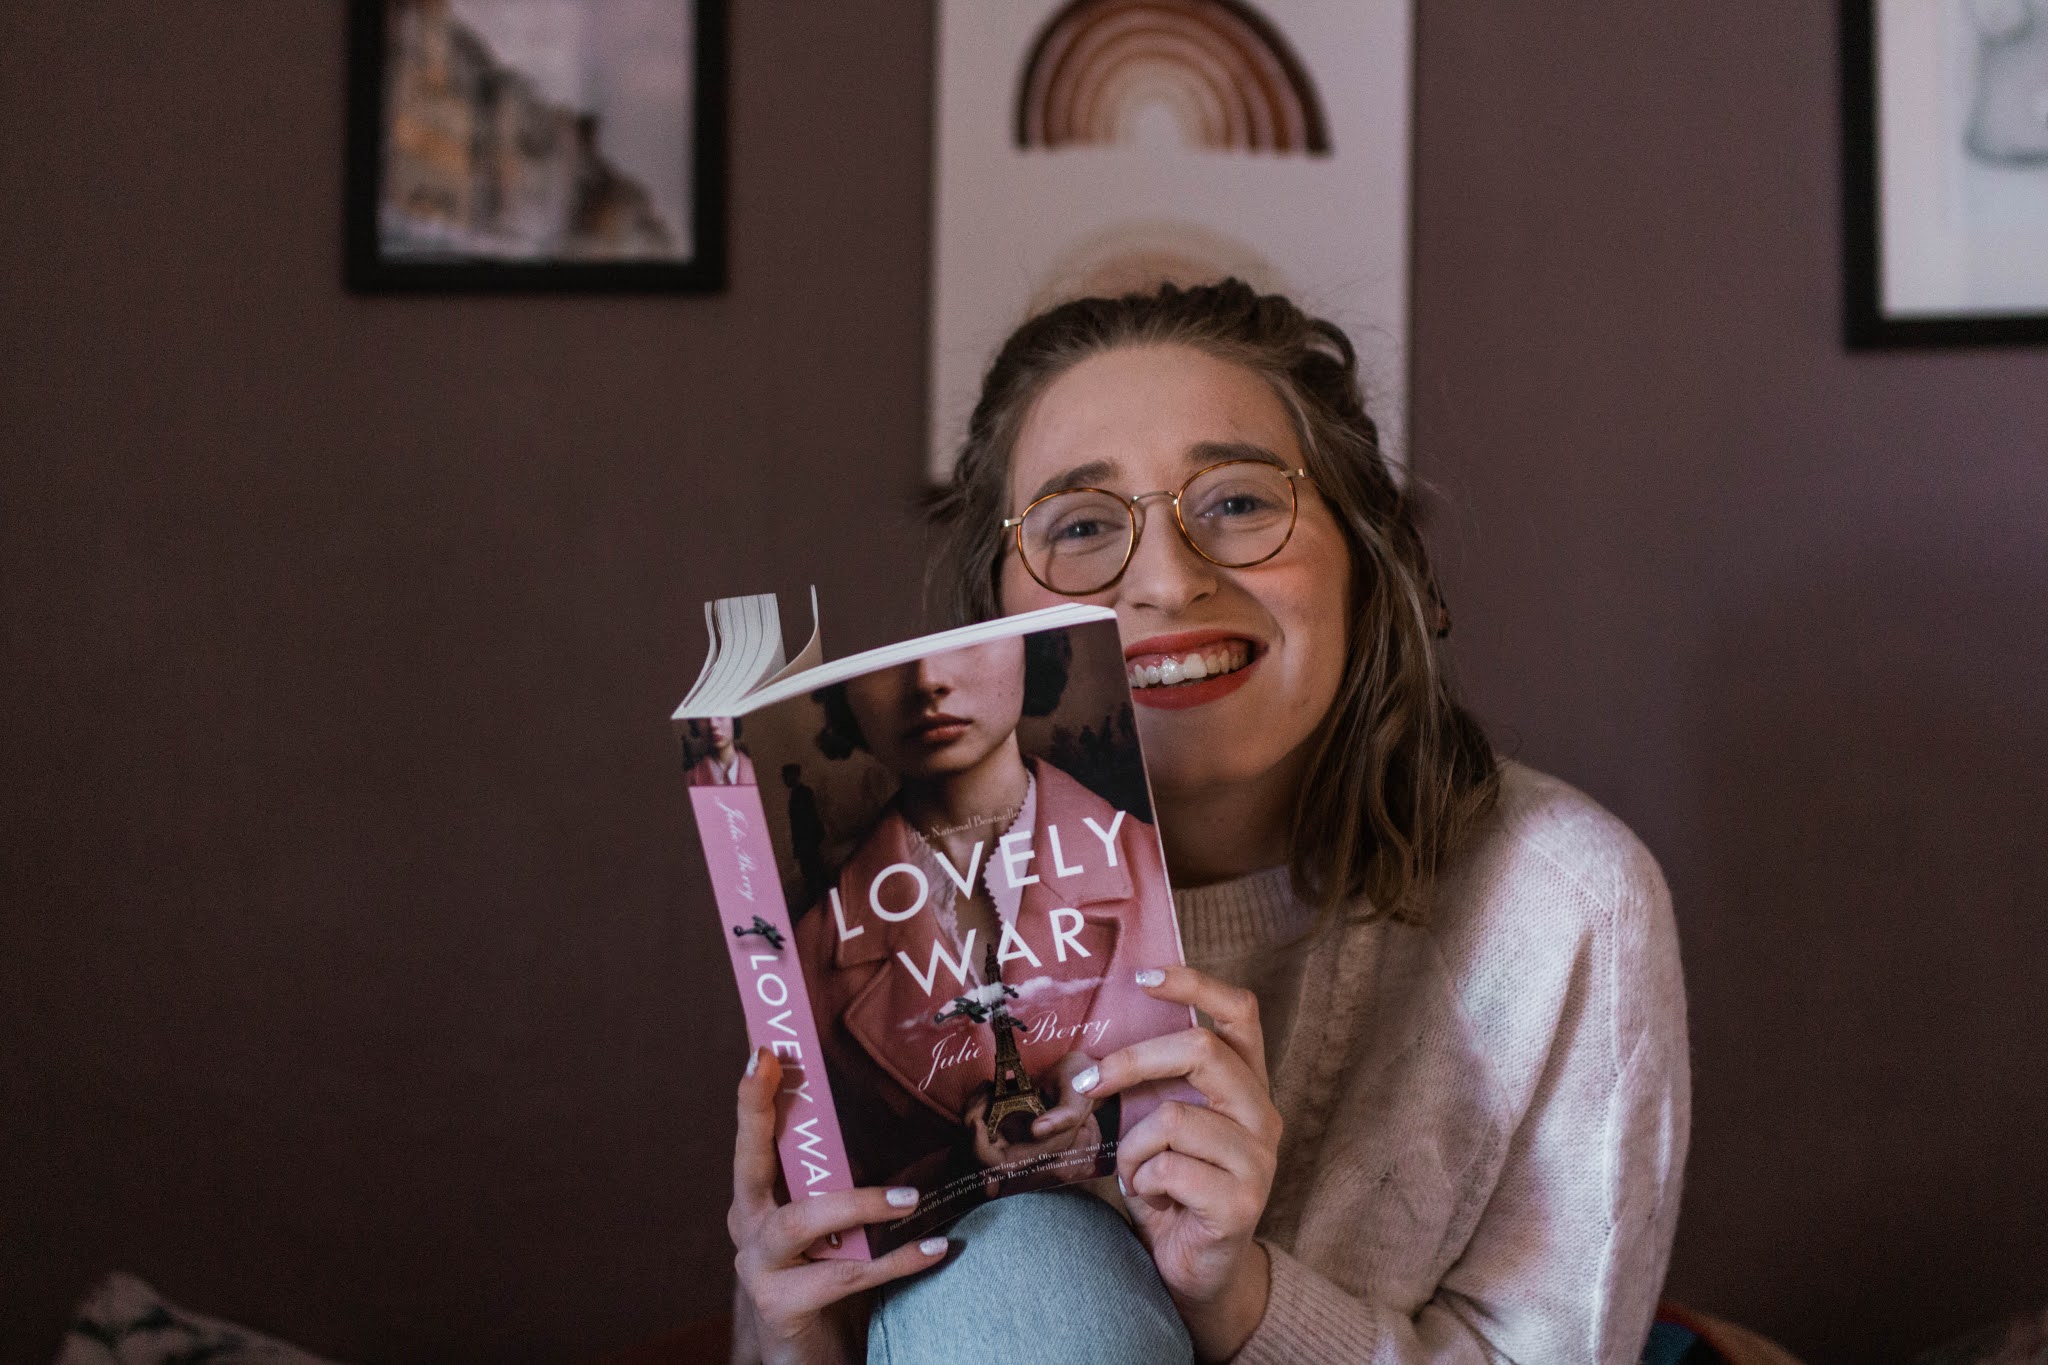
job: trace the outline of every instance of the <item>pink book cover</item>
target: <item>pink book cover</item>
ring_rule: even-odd
[[[1112,1199],[1118,1139],[1165,1098],[1196,1099],[1189,1088],[1148,1085],[1094,1103],[1070,1090],[1072,1077],[1119,1047],[1193,1025],[1192,1010],[1153,999],[1134,984],[1135,972],[1183,960],[1115,623],[1105,612],[1099,619],[1007,633],[864,671],[821,670],[836,682],[794,691],[736,718],[679,722],[699,828],[753,1043],[774,1047],[790,1069],[781,1111],[780,1156],[790,1196],[852,1186],[914,1185],[921,1197],[915,1210],[813,1254],[873,1256],[934,1232],[989,1198],[1084,1182]]]

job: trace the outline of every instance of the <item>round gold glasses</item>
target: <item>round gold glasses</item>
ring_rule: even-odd
[[[1014,531],[1016,549],[1027,571],[1041,586],[1064,596],[1085,596],[1106,590],[1119,581],[1131,561],[1143,528],[1138,506],[1148,498],[1169,498],[1179,534],[1198,555],[1223,568],[1247,568],[1275,557],[1290,539],[1298,516],[1297,482],[1310,477],[1304,468],[1289,469],[1263,460],[1236,459],[1209,466],[1194,473],[1177,491],[1159,490],[1126,496],[1096,487],[1066,488],[1035,499],[1019,516],[1005,519],[1001,527]]]

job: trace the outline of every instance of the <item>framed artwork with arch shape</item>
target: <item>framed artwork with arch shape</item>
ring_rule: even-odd
[[[939,481],[948,475],[983,373],[1001,339],[1028,314],[1064,298],[1233,276],[1284,294],[1343,327],[1358,347],[1369,398],[1390,452],[1400,460],[1406,380],[1412,0],[939,0],[928,475]]]

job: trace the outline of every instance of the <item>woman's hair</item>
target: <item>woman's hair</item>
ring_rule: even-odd
[[[1233,278],[1214,285],[1070,301],[1032,318],[1011,335],[988,371],[950,482],[928,496],[925,510],[936,539],[926,578],[927,600],[955,625],[999,615],[998,584],[1005,551],[1011,453],[1025,417],[1049,383],[1085,358],[1125,346],[1182,345],[1246,367],[1264,378],[1292,415],[1308,471],[1336,517],[1349,553],[1351,618],[1346,625],[1346,670],[1336,697],[1316,736],[1291,827],[1290,866],[1296,893],[1328,910],[1363,894],[1372,917],[1421,918],[1433,878],[1493,803],[1499,784],[1495,755],[1478,721],[1458,703],[1434,641],[1449,625],[1420,536],[1414,502],[1392,476],[1360,392],[1354,348],[1341,330],[1277,295],[1262,295]]]
[[[1024,681],[1021,711],[1024,717],[1038,717],[1051,714],[1057,707],[1068,683],[1073,648],[1065,629],[1038,631],[1024,637],[1023,655]],[[824,712],[824,724],[815,738],[816,747],[829,759],[839,760],[868,747],[842,683],[835,683],[811,693]]]

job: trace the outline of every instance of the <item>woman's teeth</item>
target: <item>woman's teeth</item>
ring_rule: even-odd
[[[1134,689],[1165,686],[1197,681],[1236,671],[1246,665],[1250,656],[1250,646],[1244,641],[1231,641],[1180,655],[1165,657],[1152,662],[1127,664],[1128,684]]]

